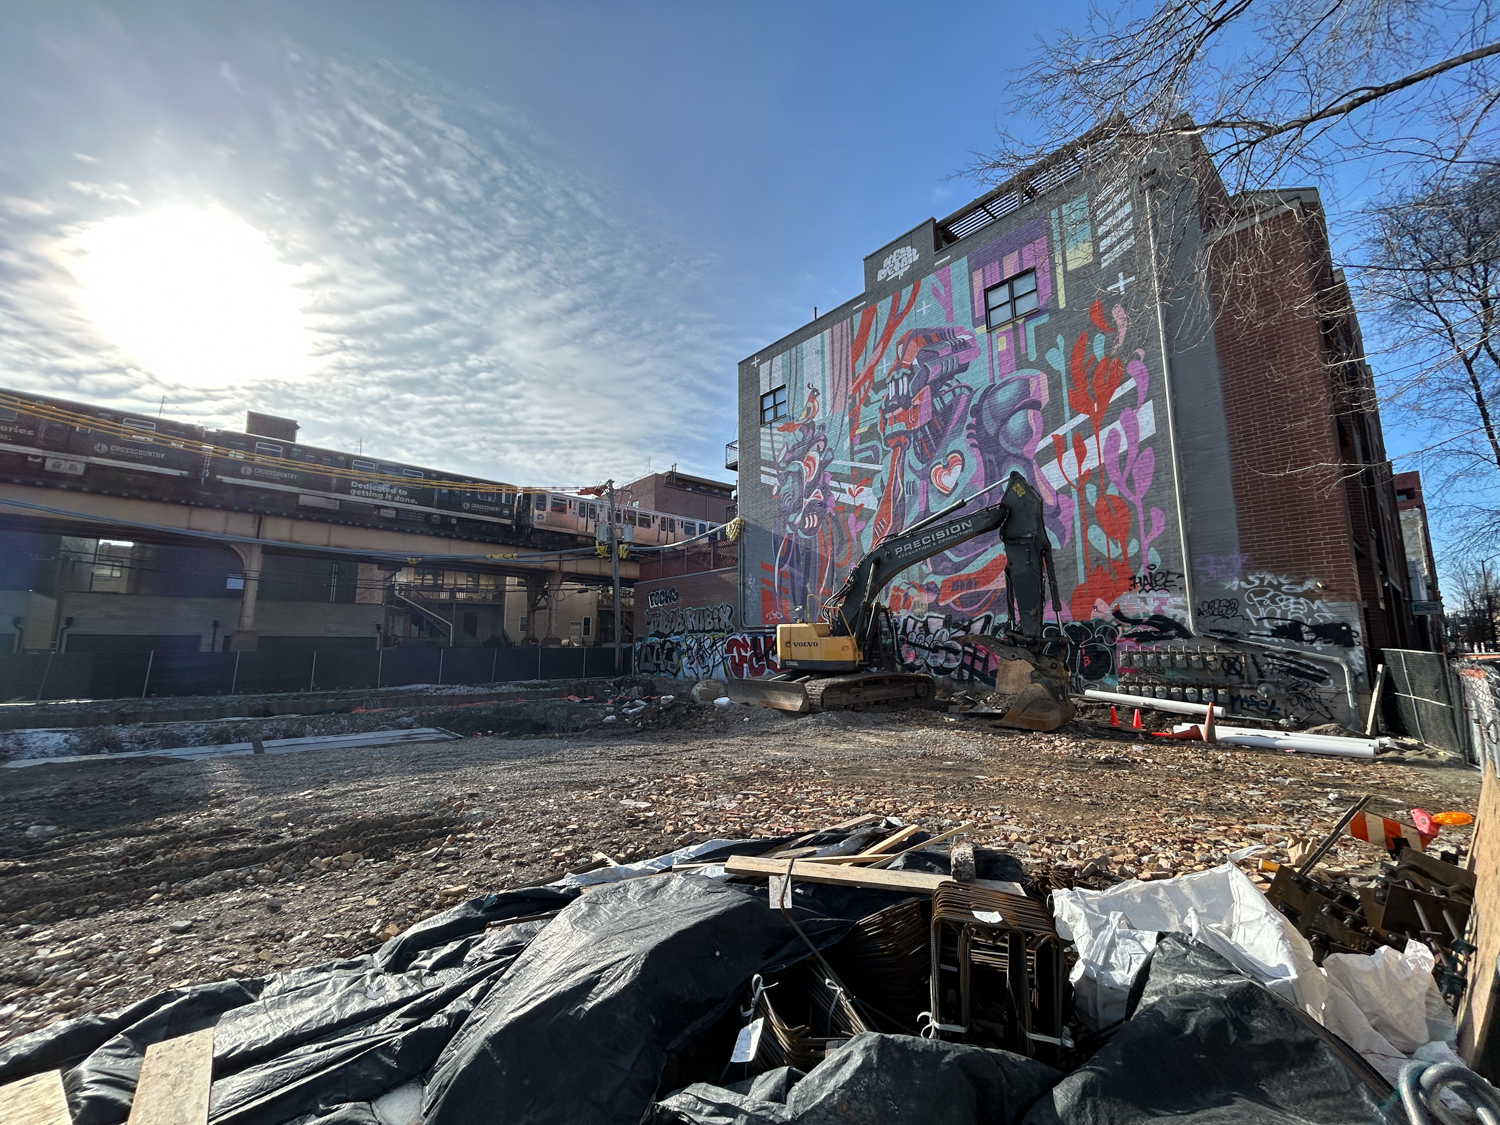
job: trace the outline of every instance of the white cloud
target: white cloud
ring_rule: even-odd
[[[0,217],[0,383],[84,400],[154,407],[166,392],[168,413],[238,426],[247,407],[296,416],[305,440],[365,451],[526,484],[573,484],[640,472],[648,458],[712,472],[719,443],[733,430],[733,357],[720,329],[699,312],[708,267],[677,239],[640,225],[611,204],[606,188],[549,162],[505,113],[440,89],[430,77],[389,67],[314,60],[299,50],[281,55],[279,72],[238,62],[215,73],[243,99],[244,119],[150,138],[149,167],[91,168],[92,180],[27,185]],[[223,208],[260,232],[299,281],[317,375],[304,383],[270,374],[224,387],[179,388],[142,369],[147,357],[115,347],[73,300],[73,283],[56,250],[102,219],[166,207]]]

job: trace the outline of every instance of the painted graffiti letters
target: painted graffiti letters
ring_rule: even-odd
[[[668,635],[694,633],[727,632],[733,628],[733,608],[728,602],[712,607],[696,607],[649,609],[646,614],[647,632],[653,635]]]
[[[729,675],[736,678],[756,677],[777,674],[780,670],[777,659],[776,640],[773,633],[737,633],[727,637],[725,641],[725,658]]]

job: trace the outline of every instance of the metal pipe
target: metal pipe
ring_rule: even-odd
[[[1207,717],[1209,705],[1183,701],[1167,700],[1146,696],[1136,696],[1087,688],[1083,694],[1086,699],[1109,703],[1130,705],[1174,713]],[[1224,706],[1215,704],[1213,707],[1216,720],[1226,716]]]
[[[1156,207],[1154,199],[1156,170],[1152,169],[1143,178],[1143,187],[1146,200],[1146,223],[1151,263],[1151,277],[1162,361],[1163,389],[1168,442],[1174,477],[1174,501],[1183,570],[1183,587],[1186,601],[1188,630],[1193,635],[1199,635],[1195,614],[1195,599],[1183,488],[1182,466],[1178,448],[1174,401],[1174,389],[1164,302],[1159,267],[1159,254],[1156,230]],[[1097,452],[1102,459],[1102,449]]]
[[[1382,745],[1389,745],[1388,741],[1346,737],[1314,735],[1296,732],[1217,726],[1214,732],[1219,743],[1262,749],[1293,750],[1309,753],[1372,760]],[[1183,723],[1181,729],[1188,729]]]

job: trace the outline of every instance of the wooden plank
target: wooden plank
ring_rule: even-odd
[[[968,831],[974,827],[973,822],[966,822],[954,828],[919,844],[912,845],[903,849],[895,855],[886,856],[875,864],[876,867],[884,867],[909,852],[920,850],[945,841],[952,837]]]
[[[7,1125],[71,1125],[71,1118],[63,1089],[61,1071],[53,1070],[0,1086],[0,1121]]]
[[[210,1027],[194,1033],[148,1046],[132,1103],[128,1125],[206,1125],[209,1105],[214,1030]]]
[[[871,870],[835,864],[822,864],[795,859],[792,863],[792,878],[796,881],[903,891],[929,894],[943,883],[951,881],[948,876],[923,872]],[[726,870],[729,874],[767,877],[787,874],[788,861],[766,857],[732,856],[725,863]]]
[[[792,881],[861,887],[929,895],[940,886],[954,881],[947,875],[925,872],[880,870],[816,864],[805,860],[793,861]],[[786,874],[787,862],[763,857],[733,856],[725,863],[728,874],[765,877]],[[1021,885],[1008,881],[976,880],[971,886],[1017,895],[1025,894]]]
[[[889,852],[922,830],[919,825],[910,825],[899,830],[869,849],[864,855],[881,855]]]
[[[829,826],[828,830],[851,830],[879,822],[885,818],[882,814],[866,814],[861,816]]]
[[[1468,868],[1476,880],[1474,907],[1471,914],[1468,942],[1478,948],[1469,963],[1470,981],[1458,1015],[1458,1053],[1475,1071],[1492,1080],[1500,1079],[1500,1014],[1500,972],[1496,968],[1500,955],[1500,777],[1496,776],[1492,762],[1486,757]]]

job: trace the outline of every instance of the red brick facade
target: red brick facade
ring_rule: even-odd
[[[1282,200],[1252,202],[1260,213],[1220,239],[1210,258],[1210,287],[1216,311],[1215,332],[1241,550],[1250,560],[1245,567],[1322,583],[1320,597],[1358,605],[1366,647],[1407,646],[1413,643],[1409,600],[1393,484],[1357,327],[1343,280],[1334,270],[1321,213],[1315,202],[1292,193]]]

